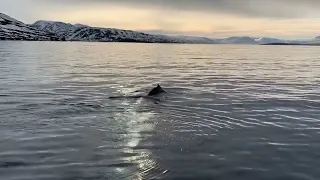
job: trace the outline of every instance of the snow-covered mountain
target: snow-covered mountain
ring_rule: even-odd
[[[46,21],[40,20],[31,25],[31,26],[39,30],[44,31],[48,33],[55,33],[58,37],[63,38],[70,41],[89,41],[112,42],[134,42],[157,43],[206,43],[204,44],[211,43],[215,43],[215,41],[208,38],[198,37],[178,36],[156,35],[149,34],[135,31],[110,28],[106,28],[92,27],[86,25],[78,24],[73,25],[69,23],[65,23],[57,21]]]
[[[79,28],[77,29],[69,36],[65,39],[72,41],[91,41],[112,42],[144,42],[148,43],[155,42],[164,43],[175,42],[163,36],[153,35],[151,35],[143,33],[133,31],[116,29],[107,28],[85,27],[83,28]]]
[[[31,24],[31,27],[33,27],[41,31],[54,34],[61,38],[69,36],[71,33],[77,29],[77,26],[67,23],[52,21],[48,21],[41,20],[37,21],[33,24]]]
[[[4,14],[0,13],[0,40],[56,40],[56,37],[52,34],[46,33],[44,32],[29,26],[19,21]]]
[[[156,43],[196,43],[200,44],[216,43],[208,38],[197,38],[183,37],[179,37],[163,35],[153,35],[135,31],[109,28],[83,27],[85,28],[79,28],[74,31],[71,36],[70,36],[65,39],[72,41],[91,41],[114,42],[133,42]]]
[[[0,22],[2,25],[9,24],[9,23],[12,24],[23,24],[23,23],[6,15],[2,13],[0,13]]]

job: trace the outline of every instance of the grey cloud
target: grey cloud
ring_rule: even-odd
[[[35,0],[35,1],[54,4],[59,6],[64,5],[78,6],[84,5],[95,4],[115,4],[127,6],[150,8],[156,8],[160,10],[173,9],[171,10],[189,11],[214,12],[233,14],[251,17],[279,18],[301,18],[313,16],[314,17],[320,17],[320,1],[318,0]]]

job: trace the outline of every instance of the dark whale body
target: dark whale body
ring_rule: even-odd
[[[143,95],[129,96],[121,96],[109,97],[109,99],[127,98],[148,98],[152,99],[157,95],[162,93],[166,93],[166,91],[162,89],[162,88],[158,83],[157,87],[153,88],[147,95]]]
[[[157,95],[161,93],[165,93],[166,91],[165,92],[159,84],[158,83],[157,87],[153,88],[148,94],[148,96],[153,96]]]

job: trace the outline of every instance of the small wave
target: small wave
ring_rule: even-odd
[[[12,161],[11,162],[9,161],[7,162],[0,162],[0,168],[12,168],[16,167],[27,166],[28,164],[24,162]]]

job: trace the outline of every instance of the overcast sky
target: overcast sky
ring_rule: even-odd
[[[73,23],[79,23],[102,27],[108,27],[128,29],[160,33],[179,34],[217,37],[236,36],[267,36],[283,38],[311,38],[320,35],[320,0],[0,0],[0,12],[27,23],[32,23],[37,20],[55,20]]]

